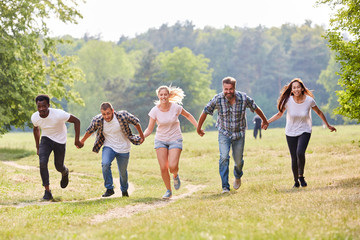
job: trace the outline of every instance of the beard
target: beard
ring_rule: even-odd
[[[235,94],[233,93],[229,93],[224,96],[229,100],[233,99]]]

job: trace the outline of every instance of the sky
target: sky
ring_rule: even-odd
[[[191,21],[195,26],[195,28],[203,28],[207,26],[218,28],[222,28],[225,26],[236,27],[256,27],[260,25],[267,27],[279,27],[283,24],[289,23],[299,25],[303,24],[307,20],[311,20],[313,24],[328,26],[331,11],[328,5],[322,5],[314,7],[316,0],[180,0],[87,0],[87,2],[79,4],[78,9],[84,18],[78,20],[78,24],[65,24],[53,19],[49,21],[48,26],[52,32],[52,36],[57,36],[70,35],[77,38],[83,37],[85,33],[92,35],[96,35],[101,34],[101,40],[117,42],[121,36],[132,37],[145,32],[151,28],[158,28],[163,24],[172,25],[179,21],[183,22],[187,20]]]

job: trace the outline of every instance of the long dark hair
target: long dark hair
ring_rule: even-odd
[[[311,91],[307,88],[306,88],[304,84],[300,78],[294,78],[291,82],[283,87],[280,93],[280,96],[278,100],[277,107],[280,112],[284,112],[284,109],[287,102],[290,96],[294,94],[291,93],[292,89],[292,84],[295,82],[301,83],[300,84],[303,89],[302,93],[311,97],[315,97],[314,96]]]

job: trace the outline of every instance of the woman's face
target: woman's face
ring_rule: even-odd
[[[297,97],[302,95],[304,90],[299,82],[296,81],[292,83],[291,91],[293,95]]]
[[[160,101],[160,103],[168,103],[169,101],[169,93],[167,89],[161,89],[158,93],[158,97]]]

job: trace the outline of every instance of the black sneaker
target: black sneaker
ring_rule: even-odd
[[[48,192],[46,189],[43,197],[43,200],[49,201],[53,199],[53,197],[50,189]]]
[[[123,191],[122,193],[122,197],[129,197],[128,191]]]
[[[300,185],[299,181],[295,181],[295,183],[293,187],[294,188],[299,188],[300,186]]]
[[[304,177],[299,177],[299,182],[300,180],[301,187],[306,187],[307,185],[306,180],[305,182]]]
[[[69,171],[67,167],[65,171],[66,172],[64,176],[63,174],[62,177],[60,184],[61,188],[66,188],[68,184],[69,180]]]
[[[104,197],[108,197],[114,194],[114,190],[112,189],[107,189],[106,192],[101,196]]]

